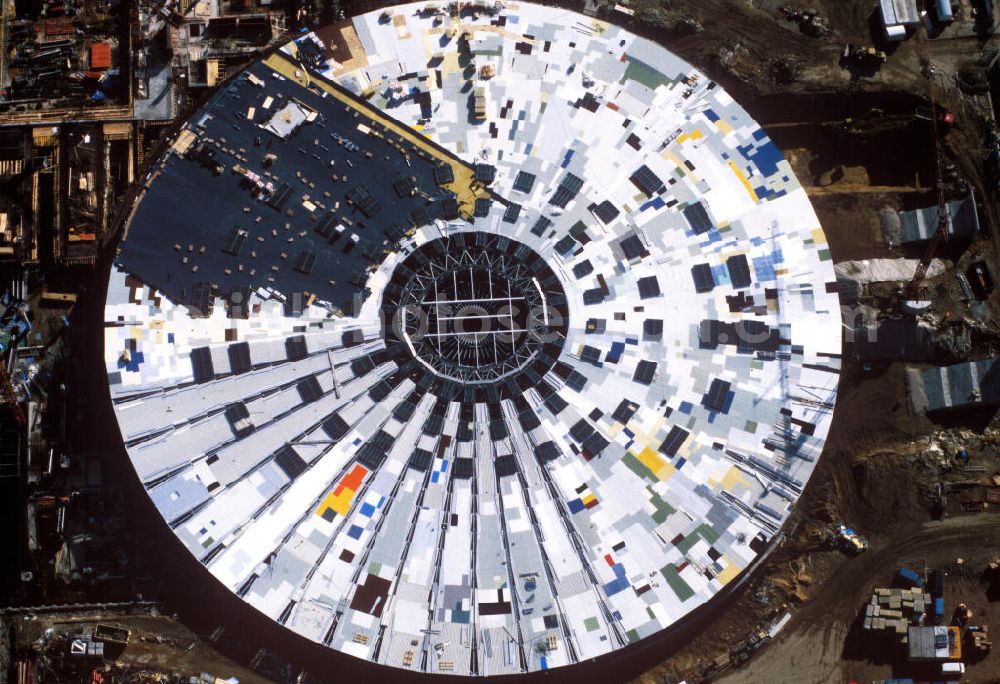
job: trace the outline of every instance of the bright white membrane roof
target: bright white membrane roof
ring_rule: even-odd
[[[513,220],[499,201],[485,217],[419,227],[404,243],[403,250],[453,232],[475,230],[510,236],[543,256],[562,281],[570,312],[569,331],[555,370],[519,398],[500,401],[500,418],[478,403],[463,415],[457,400],[435,414],[436,396],[416,393],[411,378],[381,391],[397,364],[376,355],[383,344],[377,316],[382,287],[403,255],[390,255],[374,270],[359,318],[337,317],[315,304],[293,317],[263,279],[253,280],[248,318],[229,319],[220,301],[210,317],[196,317],[143,282],[143,273],[112,273],[106,307],[106,361],[120,430],[136,472],[179,541],[228,589],[292,631],[352,656],[407,670],[464,675],[517,673],[561,666],[607,654],[672,626],[731,584],[768,548],[814,469],[830,425],[840,368],[840,319],[829,247],[808,199],[783,157],[750,117],[715,82],[656,44],[580,14],[513,2],[494,14],[439,16],[417,3],[359,17],[337,33],[354,53],[334,52],[323,73],[470,163],[487,162],[498,170],[493,192],[522,207]],[[486,91],[486,121],[472,121],[457,40],[441,40],[448,28],[468,31],[473,63],[495,67],[492,79],[471,78]],[[231,372],[231,345],[248,341],[251,370]],[[563,208],[551,202],[569,173],[583,182]],[[196,378],[191,354],[211,355],[212,376]],[[346,433],[332,438],[322,425],[332,414],[342,418]],[[302,335],[307,349],[290,361],[286,338]],[[241,433],[231,406],[243,406],[254,431]],[[364,458],[365,447],[384,432],[380,458]],[[303,396],[301,380],[316,378],[320,395]],[[373,370],[361,373],[357,361],[374,355]],[[393,94],[429,93],[427,98],[388,99]],[[253,93],[259,101],[269,97],[267,82]],[[323,45],[335,32],[306,37]],[[231,105],[243,118],[247,101]]]

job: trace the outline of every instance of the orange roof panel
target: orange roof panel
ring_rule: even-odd
[[[111,64],[111,48],[109,44],[105,43],[93,43],[91,46],[91,69],[97,70],[110,68]]]

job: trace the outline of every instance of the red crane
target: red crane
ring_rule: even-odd
[[[17,422],[22,426],[26,424],[26,417],[23,409],[19,402],[13,387],[9,373],[2,358],[0,358],[0,392],[3,396],[3,400],[9,404]]]
[[[906,295],[912,298],[918,297],[922,281],[941,241],[947,237],[949,222],[949,215],[945,197],[940,142],[940,129],[937,106],[934,91],[934,67],[928,59],[926,70],[934,141],[936,172],[936,185],[938,200],[938,224],[935,232],[928,243],[912,278],[906,288]],[[950,112],[945,118],[950,122],[951,118]]]

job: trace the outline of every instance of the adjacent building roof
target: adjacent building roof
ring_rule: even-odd
[[[891,243],[902,244],[928,240],[937,232],[939,223],[939,206],[932,206],[898,213],[898,223],[891,221],[886,224],[886,235]],[[979,232],[979,222],[974,193],[971,189],[965,198],[947,203],[948,222],[946,238],[970,239]]]
[[[1000,362],[991,359],[928,369],[922,371],[913,369],[907,370],[907,382],[911,407],[914,412],[931,412],[962,408],[1000,405]]]

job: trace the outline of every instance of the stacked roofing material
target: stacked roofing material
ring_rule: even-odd
[[[932,412],[971,407],[1000,405],[1000,363],[992,359],[987,359],[922,370],[914,369],[907,369],[907,384],[911,409],[915,413]]]
[[[882,228],[885,239],[890,245],[914,243],[931,239],[938,230],[939,220],[939,206],[933,205],[928,207],[895,213],[890,211],[882,213]],[[974,191],[970,190],[968,195],[961,199],[947,202],[948,223],[945,239],[972,239],[978,232],[980,227]]]
[[[932,599],[930,595],[917,589],[887,588],[876,588],[871,595],[869,602],[865,607],[865,614],[863,625],[865,631],[891,634],[902,641],[906,639],[908,627],[917,622],[932,607]]]

